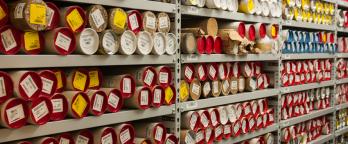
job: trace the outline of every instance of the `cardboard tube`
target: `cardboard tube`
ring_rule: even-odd
[[[204,31],[204,34],[212,36],[216,36],[217,34],[218,28],[218,24],[216,19],[214,18],[207,18],[209,19],[205,19],[201,21],[194,23],[190,23],[186,25],[183,25],[183,27],[190,28],[198,27]],[[211,1],[217,1],[215,0],[209,0],[209,1],[213,2]]]
[[[237,55],[239,51],[239,47],[240,41],[234,40],[231,39],[230,35],[234,35],[233,37],[237,36],[237,37],[239,36],[237,32],[235,31],[223,30],[219,30],[219,32],[218,32],[221,37],[223,46],[222,45],[222,49],[223,53],[228,54],[230,54]]]
[[[88,26],[95,30],[97,32],[101,32],[105,30],[107,26],[108,13],[107,12],[105,8],[101,5],[91,5],[87,8],[86,12],[86,16],[88,21]]]
[[[41,94],[42,88],[42,82],[40,77],[36,72],[30,71],[12,71],[14,72],[9,72],[9,74],[11,77],[13,81],[14,85],[14,96],[29,101],[27,100],[32,100],[37,98]]]
[[[142,29],[143,29],[142,18],[142,17],[141,13],[137,10],[131,10],[126,13],[128,13],[127,20],[128,29],[132,31],[136,34]]]
[[[66,78],[67,82],[66,88],[67,90],[71,90],[86,91],[88,89],[90,80],[89,79],[89,73],[87,69],[82,68],[78,68],[76,69],[75,69],[68,71],[66,75],[68,77]]]
[[[32,140],[32,144],[59,144],[57,140],[53,137],[42,137],[40,138],[39,138]]]
[[[218,68],[218,64],[216,63],[211,63],[207,64],[207,66],[208,76],[210,80],[217,80],[218,78],[219,73]]]
[[[98,128],[94,130],[93,131],[94,143],[99,143],[104,144],[102,143],[116,144],[118,140],[117,139],[116,133],[114,129],[111,127],[101,127],[103,128]]]
[[[198,79],[194,79],[190,84],[190,93],[189,91],[190,95],[190,98],[193,100],[198,100],[201,95],[201,84],[199,80]]]
[[[184,80],[185,78],[185,81],[189,82],[193,81],[195,73],[194,65],[192,64],[184,64],[186,65],[182,66],[182,70],[183,70],[181,74],[181,76]]]
[[[212,86],[212,96],[216,97],[220,96],[220,95],[222,91],[222,83],[218,80],[214,80],[214,82],[213,80],[211,84]]]
[[[85,130],[81,130],[74,134],[74,140],[76,144],[80,143],[89,144],[93,144],[94,142],[94,138],[93,134],[90,130],[86,129]]]
[[[161,86],[165,87],[169,86],[172,82],[173,78],[171,68],[167,66],[159,66],[155,68],[156,70],[157,76],[158,76],[157,80],[157,84],[161,85]]]
[[[197,132],[200,128],[201,125],[200,120],[200,116],[198,112],[193,111],[189,111],[182,114],[182,116],[183,120],[182,118],[181,128],[183,128],[191,130]]]
[[[69,107],[68,111],[68,115],[71,117],[78,119],[82,118],[86,116],[90,108],[90,101],[88,96],[86,93],[77,91],[66,91],[62,93],[66,98],[68,102]]]
[[[176,53],[177,49],[176,37],[175,34],[171,33],[167,33],[166,36],[166,50],[165,48],[166,54],[170,55],[174,55]]]
[[[45,43],[45,47],[44,52],[52,54],[53,53],[62,55],[66,55],[70,54],[75,50],[76,46],[76,41],[74,33],[67,27],[60,27],[44,33]]]
[[[211,124],[213,127],[217,127],[220,123],[220,116],[219,111],[215,108],[209,108],[208,111],[210,116]]]
[[[208,76],[208,73],[206,65],[207,64],[201,63],[195,65],[196,76],[200,81],[204,81],[206,80]]]
[[[146,31],[142,31],[137,34],[137,46],[136,53],[140,55],[146,55],[150,54],[153,49],[154,45],[154,40],[151,34],[152,33],[150,33]]]
[[[223,43],[222,38],[218,36],[215,36],[214,39],[213,53],[217,54],[221,54],[222,53],[222,49]]]
[[[151,98],[152,93],[150,88],[146,87],[136,87],[135,91],[133,96],[127,99],[125,99],[125,104],[124,102],[125,107],[131,108],[135,108],[143,110],[147,109],[151,106],[152,102],[152,96]]]
[[[158,27],[157,27],[159,32],[166,33],[168,33],[170,31],[171,27],[170,23],[171,25],[170,19],[168,15],[168,14],[161,12],[162,13],[158,13],[157,16]]]
[[[120,90],[123,97],[124,98],[130,98],[134,92],[135,90],[135,81],[132,75],[126,74],[122,75],[106,76],[105,77],[102,86],[102,87],[109,88],[115,88]]]
[[[176,98],[176,91],[174,86],[173,85],[169,85],[169,86],[165,88],[165,99],[164,104],[169,105],[173,104],[174,102],[175,104]]]
[[[22,44],[21,32],[12,26],[10,25],[5,25],[0,28],[0,36],[2,40],[2,41],[0,44],[0,52],[7,55],[12,55],[16,54],[20,51]]]
[[[1,95],[0,99],[0,103],[2,103],[11,97],[12,97],[14,90],[14,85],[12,80],[10,76],[6,72],[0,71],[0,97]]]
[[[99,38],[98,34],[94,29],[88,28],[84,28],[81,32],[76,35],[76,39],[77,45],[75,52],[75,53],[80,54],[91,55],[95,54],[98,50],[99,44]]]
[[[245,89],[249,91],[255,91],[257,88],[258,90],[257,85],[257,81],[255,77],[248,77],[250,78],[246,78],[245,81]]]
[[[47,26],[46,30],[50,30],[54,29],[58,27],[60,22],[60,13],[59,9],[54,3],[50,2],[46,2],[47,8],[46,12]]]
[[[189,130],[184,130],[186,129],[180,131],[180,143],[190,144],[194,144],[196,143],[195,140],[195,133]]]
[[[206,110],[201,110],[197,111],[199,115],[200,119],[200,121],[202,129],[206,129],[210,124],[211,126],[211,120],[210,113]]]
[[[63,120],[66,116],[68,112],[68,102],[65,96],[59,93],[55,93],[51,98],[50,100],[52,104],[52,110],[50,120],[54,121]]]
[[[197,1],[193,0],[182,0],[182,4],[185,5],[197,5]]]
[[[110,88],[101,88],[100,90],[105,92],[107,96],[107,106],[106,111],[114,113],[120,111],[121,107],[122,108],[124,101],[123,97],[122,97],[121,93],[118,89]]]
[[[100,33],[99,34],[99,39],[100,43],[99,44],[98,53],[101,54],[113,55],[117,53],[120,48],[120,38],[112,29],[109,29],[105,30]]]
[[[114,127],[117,137],[117,143],[125,144],[129,144],[134,142],[135,138],[135,132],[134,127],[130,124],[126,124],[127,123],[123,124],[119,124],[115,126]]]
[[[119,49],[120,54],[127,55],[131,55],[136,51],[137,43],[137,38],[134,32],[130,31],[131,30],[127,30],[121,35],[120,46],[121,44],[120,51]]]
[[[59,134],[56,138],[57,142],[59,143],[70,144],[74,144],[75,142],[73,136],[69,133],[61,133],[63,134]]]
[[[134,124],[134,128],[138,131],[136,131],[136,136],[139,137],[145,137],[151,141],[151,143],[158,144],[164,143],[166,136],[166,129],[163,124],[154,122],[152,123],[145,123],[147,124],[142,123],[138,123]]]
[[[9,10],[14,13],[10,13],[10,20],[11,22],[15,27],[24,31],[41,31],[46,29],[48,21],[45,17],[46,17],[46,13],[42,12],[38,13],[34,11],[36,10],[43,11],[47,11],[47,6],[45,2],[43,1],[32,1],[20,0],[9,4]],[[36,16],[31,13],[35,13],[39,16]],[[44,15],[44,18],[40,17]]]
[[[211,92],[211,86],[209,81],[206,81],[202,82],[202,96],[206,98],[210,96]]]
[[[255,10],[254,4],[253,0],[242,0],[240,1],[239,2],[239,11],[243,13],[249,14],[253,14]]]
[[[197,0],[197,7],[201,7],[201,8],[205,6],[206,0]]]
[[[217,0],[207,0],[206,3],[206,7],[214,9],[217,8],[215,9],[220,8],[221,8],[221,2]]]
[[[7,128],[14,129],[19,128],[25,125],[29,116],[29,110],[27,104],[24,100],[16,98],[10,98],[0,105],[0,111],[2,116],[1,118],[0,125],[5,127]],[[10,114],[13,113],[14,113],[14,115]]]
[[[215,134],[214,127],[210,126],[208,126],[205,130],[205,139],[206,143],[213,143],[214,139],[215,139]]]
[[[152,106],[157,108],[161,106],[164,102],[165,98],[165,90],[162,86],[158,85],[155,85],[152,89]]]
[[[200,36],[196,38],[197,48],[197,50],[196,50],[198,54],[202,54],[206,53],[206,48],[205,50],[206,46],[206,40],[205,36]]]
[[[214,46],[214,37],[207,35],[205,35],[205,46],[204,44],[205,48],[204,49],[206,54],[211,54],[213,52]]]
[[[28,32],[23,32],[21,38],[22,38],[22,42],[25,42],[23,43],[22,44],[22,49],[20,50],[21,52],[26,54],[33,55],[39,54],[43,51],[45,42],[44,37],[42,32],[30,31],[26,31]]]
[[[184,102],[188,100],[189,99],[190,91],[190,87],[188,83],[184,80],[181,80],[180,83],[180,95],[179,97],[181,102]]]
[[[214,133],[215,137],[216,138],[213,140],[218,142],[222,140],[224,135],[224,130],[223,132],[224,128],[222,125],[219,125],[214,128]]]
[[[178,144],[179,141],[177,137],[173,134],[166,134],[166,136],[165,143],[172,144]]]
[[[88,88],[91,89],[100,89],[101,86],[103,82],[103,76],[102,71],[98,68],[89,68],[88,71],[89,82],[88,86],[89,84]]]
[[[183,53],[188,54],[192,54],[196,52],[196,46],[197,48],[195,37],[192,33],[182,33],[181,36],[181,46],[180,46]]]
[[[236,94],[238,92],[239,88],[239,82],[238,78],[234,77],[232,77],[229,79],[230,85],[229,83],[230,87],[230,91],[232,94]]]
[[[88,95],[91,105],[91,108],[89,110],[89,114],[96,115],[94,116],[99,116],[103,114],[106,110],[108,106],[108,96],[104,91],[98,90],[89,90],[85,93]]]
[[[125,31],[128,24],[127,17],[128,17],[126,12],[123,9],[119,8],[111,8],[113,9],[109,9],[108,14],[109,12],[108,27],[110,28],[116,32],[116,34],[121,34]]]
[[[86,15],[84,9],[79,6],[75,6],[71,6],[65,7],[60,9],[60,20],[61,18],[60,24],[61,26],[68,27],[75,33],[79,33],[80,32],[84,29],[87,24]]]
[[[142,13],[142,17],[143,17],[142,21],[143,29],[144,30],[152,34],[155,32],[156,32],[158,25],[157,19],[155,14],[152,12],[150,11],[146,11]]]
[[[39,71],[39,73],[38,73],[42,81],[42,88],[41,95],[50,97],[51,96],[56,92],[57,86],[57,79],[53,71],[47,70],[41,70],[43,71]]]
[[[246,81],[244,77],[242,76],[241,75],[238,79],[238,90],[239,92],[243,92],[245,89],[246,84],[245,81]]]
[[[47,123],[50,119],[53,107],[52,106],[52,102],[51,104],[50,98],[46,97],[38,97],[38,98],[30,102],[28,106],[29,108],[29,115],[28,122],[35,125],[43,125]]]
[[[157,32],[156,34],[155,32],[153,39],[154,43],[154,47],[151,52],[152,54],[159,55],[163,55],[165,53],[166,45],[167,45],[166,36],[165,34],[161,32]]]
[[[63,92],[61,91],[65,90],[66,84],[66,76],[65,74],[62,70],[56,69],[51,70],[53,71],[56,77],[57,81],[57,87],[56,92]]]
[[[255,38],[256,32],[255,28],[253,24],[246,24],[245,27],[247,31],[246,33],[246,37],[249,39],[247,40],[254,41],[256,37]]]

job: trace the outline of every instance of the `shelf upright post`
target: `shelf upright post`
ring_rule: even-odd
[[[281,118],[281,99],[282,95],[281,82],[281,76],[282,58],[282,48],[283,42],[281,34],[282,32],[282,23],[283,25],[282,17],[279,17],[279,19],[280,19],[278,24],[279,28],[279,33],[278,44],[279,48],[278,55],[280,55],[278,58],[277,70],[276,75],[276,87],[274,88],[280,89],[279,93],[277,97],[277,105],[276,122],[278,123],[277,136],[277,142],[275,142],[281,144],[281,122],[280,124]],[[278,0],[278,2],[282,3],[282,0]]]
[[[175,56],[175,78],[176,96],[175,108],[174,112],[175,116],[175,135],[176,135],[178,139],[180,139],[181,121],[181,106],[179,98],[180,96],[180,87],[181,69],[181,61],[180,55],[181,57],[180,44],[181,26],[181,0],[175,0],[175,2],[174,2],[176,5],[174,10],[175,12],[175,21],[174,19],[175,27],[174,32],[176,36],[176,42],[177,50]]]
[[[336,72],[337,52],[337,48],[334,51],[334,59],[332,71],[332,75],[331,75],[335,82],[334,85],[333,92],[331,94],[331,105],[334,109],[333,115],[332,116],[333,118],[330,125],[332,126],[331,130],[334,137],[332,141],[334,143],[336,143],[336,139],[335,135],[336,131],[336,112],[337,108],[336,103],[336,98],[337,81]],[[336,1],[335,4],[335,9],[334,24],[335,31],[333,32],[335,33],[334,38],[334,43],[337,44],[338,35],[337,37],[338,31],[336,17],[339,14],[337,13],[338,7],[338,1]],[[336,45],[337,46],[338,48],[338,45]]]

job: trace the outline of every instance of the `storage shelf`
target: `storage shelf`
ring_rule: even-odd
[[[335,81],[333,80],[329,80],[331,81],[324,81],[319,83],[319,82],[314,83],[304,84],[294,86],[282,87],[281,90],[282,94],[291,93],[301,91],[317,88],[321,87],[325,87],[334,85]]]
[[[222,19],[232,20],[241,21],[253,22],[272,23],[280,23],[280,18],[276,18],[259,16],[246,14],[237,12],[233,12],[221,10],[204,8],[200,8],[193,6],[186,6],[182,5],[181,8],[182,14],[185,15],[197,16],[208,17],[212,17]]]
[[[299,123],[304,122],[308,120],[312,119],[329,114],[334,112],[334,108],[332,107],[329,108],[320,110],[313,111],[308,114],[292,118],[290,118],[286,120],[281,120],[280,125],[281,128],[283,128],[294,125]]]
[[[348,28],[338,27],[337,28],[337,32],[348,33]]]
[[[87,4],[98,4],[108,6],[120,7],[124,8],[137,9],[145,10],[158,11],[170,13],[175,13],[175,4],[160,2],[145,0],[116,0],[118,1],[112,0],[55,0],[53,1],[66,2],[82,3]]]
[[[336,137],[344,134],[348,132],[348,126],[345,127],[335,131],[335,135]]]
[[[126,110],[115,113],[110,113],[99,116],[92,116],[86,117],[82,119],[71,119],[59,121],[51,122],[41,126],[31,125],[25,126],[19,129],[0,129],[0,136],[1,134],[0,143],[2,143],[17,140],[25,139],[42,136],[72,131],[83,129],[96,127],[115,124],[142,119],[172,114],[174,106],[163,106],[156,109],[152,108],[147,110]]]
[[[334,106],[336,107],[336,110],[340,110],[343,109],[348,108],[348,102],[338,105]]]
[[[160,56],[156,55],[146,55],[148,56],[132,55],[129,56],[125,55],[90,55],[92,56],[86,55],[70,55],[66,56],[54,55],[8,55],[4,56],[0,56],[0,68],[30,68],[53,67],[65,67],[88,66],[102,66],[125,65],[141,65],[150,64],[148,65],[157,64],[174,64],[174,56],[164,55]]]
[[[339,58],[348,58],[348,53],[336,53],[336,56]]]
[[[317,24],[313,23],[304,22],[292,20],[283,20],[283,26],[292,27],[302,28],[313,29],[319,30],[334,31],[335,29],[336,28],[332,25]]]
[[[336,84],[343,84],[348,83],[348,78],[342,78],[344,79],[340,79],[336,80]]]
[[[224,54],[209,54],[211,55],[204,54],[200,55],[196,54],[183,54],[181,55],[182,61],[182,63],[193,63],[212,62],[222,62],[241,61],[276,61],[279,59],[279,55],[275,54],[249,54],[240,56]]]
[[[262,129],[258,130],[254,132],[238,136],[239,137],[234,137],[227,140],[222,140],[224,141],[219,142],[219,144],[233,144],[241,142],[245,140],[246,140],[256,137],[269,133],[275,131],[277,131],[278,127],[278,124],[276,123],[272,125]]]
[[[294,60],[311,59],[327,59],[334,58],[335,55],[331,53],[296,53],[292,54],[282,54],[282,59],[285,60]]]
[[[346,1],[341,0],[337,0],[338,7],[339,6],[346,7],[347,9],[348,5],[348,2]]]
[[[212,97],[204,99],[202,99],[194,101],[190,101],[181,103],[181,107],[183,108],[183,111],[187,111],[192,110],[207,108],[217,106],[235,103],[245,101],[264,98],[274,96],[279,94],[279,90],[277,89],[267,89],[263,90],[260,90],[252,92],[248,92],[240,93],[233,95],[222,96],[216,97]]]
[[[323,135],[312,141],[308,142],[308,144],[322,144],[331,140],[335,137],[334,136],[333,134],[328,134],[330,135]]]

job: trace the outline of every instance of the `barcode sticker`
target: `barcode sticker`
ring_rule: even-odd
[[[127,129],[121,132],[120,135],[120,140],[122,144],[124,144],[130,140],[130,138],[131,138],[129,129],[127,127]]]
[[[105,21],[101,12],[100,9],[96,9],[95,11],[91,13],[92,19],[98,29],[99,28],[105,23]]]
[[[47,94],[51,94],[53,86],[53,83],[55,83],[51,80],[44,77],[41,77],[42,83],[42,92],[46,93]]]
[[[3,46],[5,50],[5,51],[9,51],[16,47],[17,45],[17,43],[15,39],[11,29],[9,29],[5,30],[5,31],[1,33],[1,41]]]
[[[103,96],[102,96],[98,94],[96,94],[93,105],[93,108],[92,109],[96,111],[101,112],[103,105],[104,100]]]
[[[25,118],[24,111],[22,104],[18,104],[20,105],[17,105],[13,107],[6,110],[6,114],[8,119],[8,123],[11,124],[16,122]]]
[[[58,113],[63,112],[63,99],[52,99],[51,101],[53,109],[52,113]]]

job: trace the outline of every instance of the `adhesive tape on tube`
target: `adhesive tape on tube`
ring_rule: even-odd
[[[121,54],[128,55],[132,55],[136,50],[137,40],[136,36],[132,31],[128,30],[126,30],[121,36],[120,44],[121,44],[120,50],[119,50]]]
[[[166,54],[171,55],[175,54],[176,52],[177,47],[176,44],[176,36],[172,33],[167,33],[166,38],[167,39],[166,42],[166,50],[165,48]]]
[[[153,39],[150,33],[146,31],[142,31],[137,34],[137,46],[136,53],[142,55],[146,55],[150,54],[153,48],[154,42],[153,44]]]
[[[163,55],[165,52],[166,47],[166,43],[167,43],[165,34],[161,32],[158,32],[154,34],[154,39],[153,37],[154,43],[154,48],[152,50],[152,54],[161,55]]]
[[[219,0],[206,0],[206,7],[209,8],[220,8],[221,6],[221,1]]]

